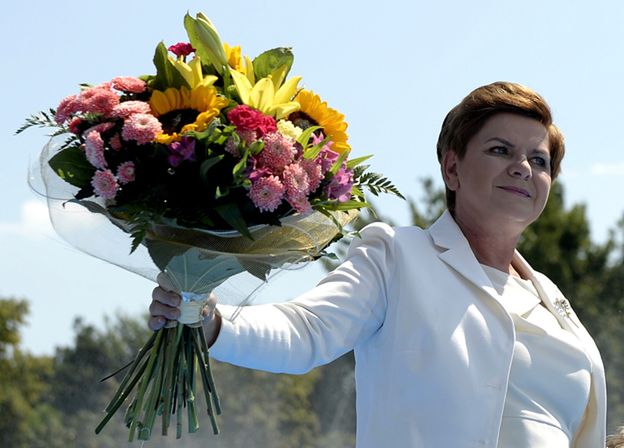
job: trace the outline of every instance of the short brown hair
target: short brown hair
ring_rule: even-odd
[[[443,162],[445,153],[449,150],[455,152],[460,160],[464,157],[469,140],[478,132],[487,120],[497,113],[512,113],[535,119],[545,126],[548,132],[551,162],[551,176],[554,181],[560,171],[560,165],[565,152],[564,138],[561,132],[552,122],[552,116],[549,106],[541,96],[531,89],[516,83],[504,82],[496,82],[475,89],[447,114],[442,126],[437,145],[437,155],[443,171]],[[453,213],[455,204],[455,192],[446,188],[446,199],[449,210]]]

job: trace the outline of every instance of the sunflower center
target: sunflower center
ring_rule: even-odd
[[[304,130],[312,126],[316,126],[319,124],[308,115],[300,111],[298,111],[291,114],[288,118],[294,125]]]
[[[163,129],[163,132],[167,134],[171,134],[180,132],[184,125],[194,122],[199,114],[198,110],[190,109],[183,109],[179,110],[174,110],[166,113],[158,117]]]

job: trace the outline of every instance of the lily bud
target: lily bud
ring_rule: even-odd
[[[195,19],[187,13],[184,19],[184,25],[191,43],[202,60],[211,62],[219,74],[223,74],[224,69],[227,67],[227,59],[223,45],[216,29],[209,19],[204,14],[198,13]]]

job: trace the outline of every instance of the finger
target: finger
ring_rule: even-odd
[[[202,310],[202,314],[205,318],[206,317],[210,316],[215,310],[217,302],[217,296],[212,292],[211,292],[207,301],[206,304]]]
[[[166,320],[164,317],[160,316],[153,316],[148,319],[148,326],[151,330],[156,331],[162,329],[166,322]]]
[[[161,287],[155,287],[152,293],[152,299],[163,304],[168,305],[174,307],[178,307],[181,302],[181,298],[178,293],[174,292],[167,291]]]
[[[157,301],[154,301],[150,304],[149,309],[150,315],[153,317],[163,317],[170,320],[177,320],[180,315],[180,311],[178,308],[169,306]]]
[[[171,278],[168,274],[164,272],[160,272],[157,277],[157,281],[161,288],[162,288],[167,291],[172,292],[178,292],[178,288],[175,285]]]

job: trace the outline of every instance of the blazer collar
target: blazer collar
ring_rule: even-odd
[[[498,301],[499,296],[475,256],[466,238],[448,210],[447,210],[428,229],[435,245],[443,249],[438,257],[476,286]],[[562,327],[574,334],[587,345],[594,346],[593,340],[581,324],[567,300],[554,284],[536,272],[516,249],[512,259],[512,266],[525,278],[531,280],[545,306],[556,318]]]
[[[467,240],[461,230],[448,210],[446,210],[428,229],[435,245],[446,250],[443,250],[438,257],[476,286],[483,290],[489,295],[498,301],[499,295],[477,260]]]

